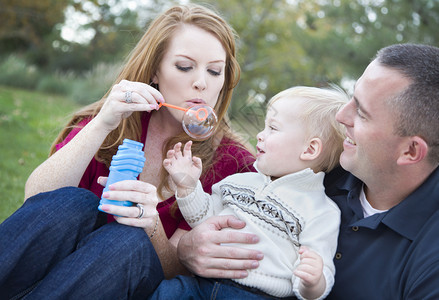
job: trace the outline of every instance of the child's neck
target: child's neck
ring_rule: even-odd
[[[296,173],[302,171],[306,169],[310,169],[316,174],[320,172],[320,171],[317,170],[317,171],[310,167],[308,167],[301,170],[298,170],[294,172],[289,173],[285,175],[279,177],[275,177],[275,176],[268,175],[272,181],[276,181],[275,180],[283,177],[290,174]]]

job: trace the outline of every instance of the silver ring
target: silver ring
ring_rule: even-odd
[[[143,217],[144,213],[144,206],[141,204],[139,203],[136,205],[139,209],[139,213],[137,217],[139,219]]]
[[[127,104],[128,102],[128,104],[133,102],[132,99],[132,93],[134,92],[130,91],[126,91],[125,94],[125,95],[124,99]]]

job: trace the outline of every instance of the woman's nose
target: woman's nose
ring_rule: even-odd
[[[193,84],[193,87],[198,90],[201,91],[205,90],[207,86],[206,81],[204,75],[200,74],[196,79]]]

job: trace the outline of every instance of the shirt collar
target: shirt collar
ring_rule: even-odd
[[[337,180],[333,182],[335,186],[328,185],[327,190],[333,194],[337,189],[348,191],[348,195],[347,200],[349,205],[359,219],[353,225],[362,226],[374,229],[378,227],[379,223],[382,223],[401,235],[413,241],[414,239],[428,218],[439,209],[439,168],[438,166],[422,185],[400,203],[386,212],[376,214],[366,218],[359,217],[362,213],[361,206],[359,199],[359,195],[361,188],[362,182],[351,174],[345,174]]]
[[[413,241],[414,239],[425,223],[439,208],[439,168],[436,168],[423,184],[399,204],[389,210],[387,214],[383,219],[382,222],[395,231]]]

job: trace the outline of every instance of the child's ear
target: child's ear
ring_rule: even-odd
[[[406,165],[418,162],[425,158],[428,152],[428,146],[425,140],[418,136],[409,137],[407,142],[404,146],[403,150],[397,161],[398,165]]]
[[[322,151],[322,141],[318,138],[314,138],[309,141],[307,146],[301,154],[299,159],[306,160],[313,160],[317,158],[320,154]]]

